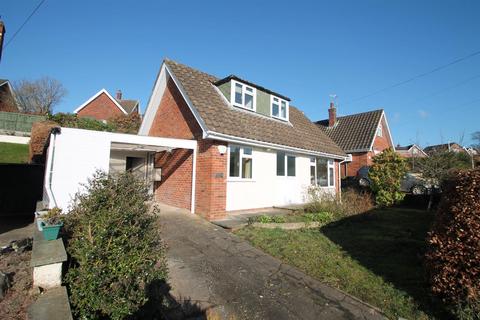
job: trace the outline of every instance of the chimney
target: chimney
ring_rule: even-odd
[[[118,100],[122,100],[122,92],[121,90],[117,90],[116,95],[116,99]]]
[[[334,126],[334,125],[336,121],[336,108],[334,104],[334,102],[330,102],[330,106],[328,112],[329,110],[329,122],[328,126],[330,127]]]
[[[3,21],[0,20],[0,60],[1,62],[1,58],[3,49],[3,45],[6,31]]]

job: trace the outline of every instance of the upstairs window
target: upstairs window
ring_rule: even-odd
[[[256,89],[236,81],[232,81],[232,104],[235,106],[255,111],[256,109]]]
[[[235,178],[248,179],[252,179],[252,166],[253,162],[252,155],[252,148],[248,147],[243,147],[231,145],[229,148],[229,177]]]
[[[383,129],[381,123],[378,127],[376,134],[377,136],[382,137],[383,135]]]
[[[296,176],[296,160],[295,156],[285,154],[285,152],[277,152],[277,176],[287,176],[292,177]]]
[[[287,120],[288,118],[288,102],[284,100],[271,95],[271,116],[275,118],[278,118],[283,120]]]

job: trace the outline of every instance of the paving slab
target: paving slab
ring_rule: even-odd
[[[162,237],[167,247],[167,260],[169,268],[169,283],[172,288],[171,294],[179,300],[189,301],[204,310],[211,310],[222,319],[279,319],[363,319],[367,320],[386,319],[379,310],[355,298],[328,286],[306,275],[301,271],[278,260],[253,247],[248,243],[222,228],[184,210],[162,205],[159,220]]]
[[[73,319],[72,316],[67,292],[65,287],[59,287],[57,288],[50,289],[40,296],[28,309],[28,320],[69,320]]]

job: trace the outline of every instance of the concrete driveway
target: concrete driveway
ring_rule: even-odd
[[[245,241],[226,231],[184,210],[161,205],[160,221],[163,238],[167,246],[167,255],[169,270],[171,293],[178,301],[186,300],[224,319],[385,319],[379,311],[346,294],[325,285],[294,268],[254,248]]]

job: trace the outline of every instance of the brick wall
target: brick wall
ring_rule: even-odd
[[[191,208],[191,199],[192,191],[191,187],[192,183],[192,170],[193,158],[191,150],[182,149],[178,149],[171,152],[163,152],[156,154],[155,161],[155,168],[161,168],[161,181],[155,183],[155,199],[169,205],[190,210]]]
[[[363,166],[369,165],[371,162],[372,153],[370,152],[364,152],[362,153],[353,153],[352,156],[352,161],[347,163],[346,165],[344,163],[344,170],[346,166],[346,177],[347,176],[356,176],[357,171]]]
[[[221,217],[225,215],[226,203],[226,182],[227,154],[221,155],[218,150],[218,145],[226,143],[210,140],[201,139],[202,131],[186,103],[172,80],[170,78],[149,132],[149,136],[156,136],[172,138],[191,139],[197,140],[196,194],[196,203],[195,212],[210,219]],[[183,159],[179,154],[169,158],[163,155],[156,161],[156,166],[162,167],[162,182],[156,185],[155,194],[157,200],[175,206],[190,209],[191,183],[193,157],[190,153],[188,158]],[[164,167],[175,168],[178,173],[174,172],[169,175],[166,171],[164,176]],[[188,197],[182,195],[181,189],[188,193]]]
[[[221,154],[218,150],[218,145],[226,145],[226,143],[218,141],[201,139],[198,142],[197,172],[196,197],[196,212],[210,219],[219,218],[225,216],[226,204],[226,189],[227,167],[227,154]]]
[[[382,151],[388,148],[393,147],[390,141],[390,133],[388,132],[386,123],[384,117],[382,117],[382,121],[381,122],[383,130],[382,131],[382,137],[375,135],[375,137],[373,145],[373,150],[377,151],[377,153]]]
[[[99,120],[106,120],[110,119],[119,115],[123,115],[124,114],[108,96],[104,92],[97,97],[93,100],[86,106],[78,112],[78,117],[86,117],[93,118]]]

